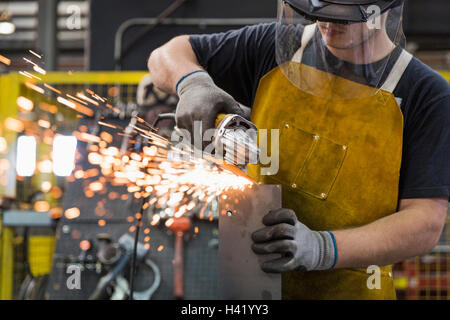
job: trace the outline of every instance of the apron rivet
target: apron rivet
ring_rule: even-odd
[[[347,148],[347,146],[345,145],[341,147],[344,149],[342,150],[346,150]]]
[[[289,124],[287,122],[285,125],[285,128],[289,128]]]
[[[326,197],[326,194],[325,193],[321,193],[321,197],[324,198]]]
[[[295,184],[296,183],[292,184],[292,188],[296,188],[298,186]]]
[[[314,137],[315,140],[318,140],[319,138],[318,134],[317,136],[316,134]]]

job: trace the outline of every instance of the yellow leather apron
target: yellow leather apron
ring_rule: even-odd
[[[398,199],[398,188],[402,151],[403,115],[392,93],[411,58],[410,54],[403,50],[381,90],[371,96],[364,96],[363,92],[374,89],[339,77],[334,78],[333,97],[325,99],[300,90],[287,79],[279,66],[261,78],[252,110],[251,120],[260,129],[279,129],[279,171],[274,175],[261,175],[261,165],[248,165],[248,174],[260,183],[269,184],[282,184],[282,207],[293,209],[299,220],[313,230],[332,230],[362,226],[396,212]],[[382,266],[381,271],[381,289],[369,289],[367,282],[371,275],[364,269],[338,269],[323,271],[300,272],[296,271],[283,274],[282,281],[283,299],[396,299],[392,275],[392,266]],[[322,77],[329,82],[330,75],[311,67],[294,62],[286,62],[293,68],[302,68],[302,75],[313,77],[319,84]],[[271,150],[269,134],[267,150]],[[353,99],[356,95],[363,98]]]

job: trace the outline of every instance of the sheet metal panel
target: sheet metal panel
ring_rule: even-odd
[[[238,300],[244,299],[261,300],[277,300],[281,299],[281,274],[269,274],[262,271],[260,267],[260,261],[272,259],[277,255],[256,256],[251,249],[252,242],[250,234],[263,227],[262,218],[269,210],[281,208],[281,185],[255,185],[245,191],[229,191],[221,196],[219,202],[220,215],[219,220],[219,297],[223,299]]]

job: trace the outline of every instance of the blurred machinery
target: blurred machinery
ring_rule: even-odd
[[[412,258],[398,264],[394,266],[394,282],[397,292],[398,299],[411,300],[450,300],[450,218],[447,218],[447,222],[437,246],[428,254],[423,256]]]
[[[54,135],[72,135],[77,128],[78,120],[75,112],[63,106],[56,101],[57,91],[75,92],[90,88],[95,90],[104,96],[116,99],[119,92],[123,95],[119,100],[128,102],[121,105],[122,109],[136,109],[135,96],[137,84],[144,73],[123,73],[119,74],[109,73],[88,73],[72,75],[65,73],[48,73],[43,81],[53,90],[53,95],[43,95],[32,89],[34,84],[27,77],[14,73],[0,77],[1,90],[0,99],[1,105],[0,120],[2,124],[2,136],[8,148],[1,153],[0,194],[15,198],[16,203],[15,207],[2,206],[1,248],[0,253],[1,261],[0,298],[5,299],[19,296],[21,284],[27,274],[37,276],[50,273],[54,244],[54,223],[50,218],[58,219],[62,214],[63,197],[66,186],[66,178],[53,174],[51,156]],[[16,142],[19,136],[34,136],[36,140],[36,160],[30,176],[16,176],[16,159],[25,157],[19,154]],[[25,267],[24,261],[29,261],[29,269]],[[23,100],[28,107],[23,109]],[[122,90],[117,89],[119,83]],[[28,230],[28,238],[24,236]]]

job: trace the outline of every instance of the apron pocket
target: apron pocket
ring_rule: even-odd
[[[306,193],[316,198],[326,200],[329,195],[335,182],[341,168],[347,152],[347,146],[335,143],[327,138],[307,132],[291,125],[286,125],[281,131],[280,138],[280,168],[276,178],[285,184],[288,184],[291,189],[297,192],[301,192]],[[282,152],[281,150],[289,150],[289,152]]]
[[[314,135],[301,129],[300,129],[288,124],[285,124],[281,127],[279,149],[279,158],[280,167],[278,172],[274,178],[285,184],[293,185],[295,178],[305,165],[309,156],[310,156],[315,144]]]

